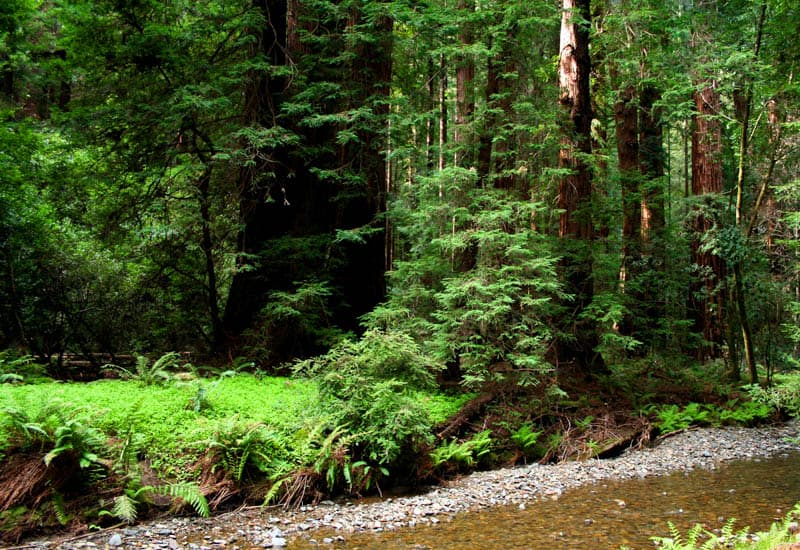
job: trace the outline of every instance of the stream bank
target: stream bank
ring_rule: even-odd
[[[379,500],[324,502],[316,506],[305,506],[297,510],[284,510],[280,508],[249,508],[207,519],[189,518],[173,518],[97,533],[78,539],[55,539],[32,542],[22,547],[31,549],[62,548],[66,550],[117,547],[122,548],[211,550],[220,548],[245,550],[293,545],[293,540],[313,540],[321,545],[347,541],[351,533],[393,531],[404,528],[438,524],[460,513],[507,505],[523,507],[538,499],[556,499],[569,489],[604,481],[643,478],[699,468],[713,469],[723,462],[771,457],[800,452],[800,427],[794,422],[757,428],[715,428],[693,429],[667,437],[652,447],[636,451],[626,451],[617,458],[543,465],[538,464],[476,473],[457,479],[419,495]]]

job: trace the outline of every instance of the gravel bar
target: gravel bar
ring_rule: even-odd
[[[655,447],[627,451],[615,458],[542,465],[538,464],[473,473],[434,488],[422,495],[367,501],[323,502],[315,506],[304,506],[297,510],[252,507],[210,518],[170,518],[118,529],[107,530],[79,538],[34,541],[20,548],[42,549],[53,548],[65,549],[120,548],[213,550],[218,549],[241,550],[284,547],[295,537],[310,537],[318,528],[335,535],[326,535],[320,545],[344,541],[348,533],[368,531],[378,532],[440,522],[453,514],[505,505],[521,505],[543,497],[554,498],[571,488],[602,481],[642,478],[698,468],[711,469],[725,461],[755,459],[800,452],[800,429],[796,420],[786,424],[755,428],[708,428],[688,430],[663,439]]]

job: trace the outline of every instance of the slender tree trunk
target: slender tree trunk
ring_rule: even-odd
[[[479,142],[477,167],[479,180],[483,186],[488,185],[492,176],[491,172],[492,162],[492,150],[493,140],[497,130],[497,117],[494,113],[495,96],[498,94],[500,87],[499,65],[496,59],[490,56],[487,61],[487,83],[485,93],[485,100],[487,112],[484,117],[483,126]]]
[[[737,90],[734,95],[734,100],[737,105],[737,114],[741,124],[741,131],[739,143],[739,157],[737,177],[735,218],[737,226],[741,228],[743,224],[743,209],[746,163],[749,147],[748,138],[752,104],[752,83],[746,78],[741,91]],[[742,343],[746,363],[750,376],[752,384],[758,384],[758,375],[749,320],[744,293],[744,287],[742,279],[742,262],[736,260],[733,271],[733,278],[739,324],[742,332]],[[767,7],[766,2],[762,2],[756,32],[757,37],[754,45],[753,58],[757,61],[760,49]],[[738,374],[738,364],[736,370]]]
[[[565,112],[562,133],[562,144],[559,156],[559,166],[571,172],[559,182],[558,206],[561,211],[559,234],[566,249],[562,265],[565,281],[565,290],[575,298],[567,305],[571,310],[567,316],[570,325],[564,329],[572,334],[572,342],[558,342],[558,361],[575,367],[587,373],[595,372],[604,368],[601,357],[596,353],[597,339],[594,322],[579,318],[593,298],[593,280],[591,244],[594,235],[591,212],[592,183],[590,166],[586,162],[591,153],[591,123],[589,29],[586,22],[590,20],[590,0],[563,0],[563,10],[560,43],[559,82],[561,93],[560,102]]]
[[[641,188],[641,238],[643,242],[652,244],[655,238],[656,246],[649,246],[647,250],[649,255],[657,255],[659,263],[663,263],[663,232],[665,228],[665,205],[662,179],[665,170],[664,161],[663,136],[663,129],[660,120],[660,115],[654,106],[660,98],[660,94],[657,89],[651,86],[645,86],[640,94],[639,103],[639,125],[640,131],[639,170],[643,180]]]
[[[212,172],[212,167],[208,164],[197,185],[201,218],[201,228],[202,232],[201,245],[205,261],[208,307],[212,331],[211,338],[211,348],[215,353],[221,350],[225,337],[224,326],[220,315],[217,275],[214,258],[214,245],[211,230],[212,220],[210,210],[210,187]]]
[[[429,57],[427,61],[427,85],[428,115],[426,118],[426,146],[425,153],[427,170],[432,170],[434,166],[434,159],[433,154],[435,138],[434,123],[434,112],[436,107],[435,69],[433,57]]]
[[[664,295],[658,284],[665,267],[665,246],[664,235],[666,215],[664,190],[665,156],[663,144],[663,131],[659,113],[655,105],[660,96],[659,90],[651,86],[644,86],[639,95],[639,163],[641,203],[641,236],[642,258],[648,280],[641,288],[641,301],[644,305],[643,314],[651,327],[657,327],[660,320],[664,319],[665,309]],[[655,341],[661,341],[660,337],[656,334]]]
[[[619,276],[621,292],[631,294],[627,287],[630,280],[635,282],[638,267],[641,263],[640,253],[641,245],[641,195],[639,191],[640,176],[639,171],[639,141],[637,100],[635,88],[630,84],[622,92],[614,108],[617,151],[621,188],[623,217],[622,240],[622,255]],[[619,325],[619,332],[624,335],[633,336],[635,332],[634,319],[637,313],[633,311],[622,319]],[[640,293],[633,292],[634,297]]]
[[[447,143],[448,121],[447,92],[448,83],[447,72],[447,65],[444,55],[440,55],[440,61],[439,94],[438,98],[439,102],[439,144],[438,169],[443,171],[446,165],[445,156]],[[443,191],[440,186],[439,196],[443,196]]]

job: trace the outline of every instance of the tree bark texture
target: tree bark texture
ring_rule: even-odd
[[[641,265],[640,251],[641,223],[641,194],[639,190],[640,177],[639,168],[639,142],[637,98],[636,90],[633,85],[628,85],[621,93],[614,107],[616,141],[621,190],[623,219],[622,236],[622,253],[619,277],[622,293],[631,294],[627,283],[636,279],[637,271]],[[619,324],[619,332],[624,335],[634,335],[634,319],[628,313]]]
[[[698,347],[697,358],[703,360],[720,356],[724,338],[726,295],[723,289],[726,273],[725,261],[715,254],[701,250],[700,240],[702,235],[714,227],[715,221],[713,216],[714,198],[723,191],[722,143],[721,124],[717,117],[720,111],[720,97],[714,81],[705,83],[695,94],[695,109],[692,137],[692,195],[709,197],[695,212],[693,230],[694,235],[691,244],[691,261],[696,271],[696,279],[691,288],[689,304],[696,332],[702,335],[705,344]]]
[[[602,369],[602,358],[596,353],[597,337],[593,320],[580,319],[581,314],[593,299],[593,277],[591,251],[593,232],[591,209],[592,183],[588,157],[591,153],[591,118],[590,83],[591,63],[589,51],[590,0],[563,0],[563,12],[561,25],[559,70],[560,102],[565,113],[562,130],[563,137],[559,157],[559,166],[570,171],[559,183],[558,205],[561,210],[559,234],[567,250],[562,262],[566,291],[575,298],[566,306],[571,310],[568,315],[570,326],[563,328],[575,338],[571,341],[557,343],[559,363],[569,364],[587,373]]]
[[[472,161],[471,149],[472,125],[475,108],[474,90],[475,70],[475,64],[473,55],[469,53],[463,53],[458,56],[456,63],[456,106],[454,136],[454,140],[456,148],[456,155],[455,159],[456,165],[469,166]],[[474,0],[458,0],[458,10],[463,13],[465,19],[462,23],[459,35],[459,41],[464,48],[471,46],[474,40],[469,16],[475,9]]]

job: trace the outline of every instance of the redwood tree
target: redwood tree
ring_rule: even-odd
[[[245,148],[248,153],[240,178],[243,229],[240,239],[240,267],[232,283],[225,317],[228,334],[235,337],[247,329],[261,334],[258,344],[269,349],[269,362],[320,351],[335,331],[357,329],[359,316],[371,309],[384,296],[384,224],[379,218],[385,209],[385,165],[382,157],[391,67],[391,19],[384,13],[376,13],[384,4],[371,4],[369,17],[363,17],[364,5],[354,1],[348,10],[335,10],[330,6],[296,2],[255,0],[254,8],[260,15],[260,25],[254,29],[254,67],[247,90]]]
[[[590,0],[563,0],[563,9],[560,38],[559,83],[561,91],[560,101],[565,114],[562,124],[562,144],[559,156],[559,167],[569,172],[559,182],[558,205],[561,210],[559,234],[565,245],[565,255],[562,263],[566,291],[574,297],[567,305],[571,312],[567,315],[570,325],[561,327],[568,335],[558,343],[558,361],[592,372],[603,367],[602,359],[596,351],[597,337],[593,321],[580,317],[593,298],[593,278],[591,244],[594,233],[591,213],[592,181],[588,158],[591,153],[591,127],[592,113],[590,97],[590,83],[591,63],[589,47]]]
[[[723,189],[722,140],[721,124],[718,118],[721,106],[717,82],[708,80],[699,85],[694,95],[696,112],[693,116],[692,147],[691,163],[692,169],[691,183],[693,195],[704,200],[697,204],[693,218],[693,238],[691,242],[691,261],[696,272],[696,278],[691,289],[689,304],[696,332],[701,334],[706,344],[698,347],[697,355],[700,360],[720,356],[724,337],[725,317],[725,292],[721,289],[727,275],[724,260],[701,246],[702,235],[711,230],[719,220],[714,218],[715,198]]]

